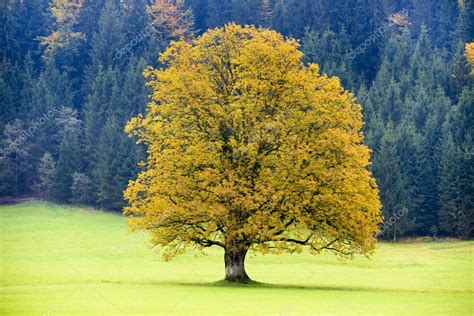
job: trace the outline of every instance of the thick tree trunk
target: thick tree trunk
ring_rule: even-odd
[[[245,249],[236,251],[232,251],[226,248],[224,257],[225,261],[225,271],[226,275],[225,280],[230,282],[245,283],[249,282],[250,280],[245,270],[245,265],[244,265],[246,254],[248,249]]]

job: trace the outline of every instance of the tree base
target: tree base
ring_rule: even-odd
[[[246,254],[247,253],[247,249],[236,251],[230,251],[226,249],[225,252],[225,274],[226,272],[225,280],[226,282],[235,283],[241,283],[245,284],[250,282],[250,279],[246,272],[244,263]]]
[[[251,282],[251,279],[246,275],[244,276],[229,276],[231,277],[225,276],[227,277],[223,280],[226,282],[231,283],[238,283],[247,284]]]

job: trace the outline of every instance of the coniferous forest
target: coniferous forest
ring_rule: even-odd
[[[159,55],[174,40],[195,38],[207,30],[233,22],[240,25],[254,25],[272,29],[299,40],[306,62],[318,63],[321,73],[339,77],[344,87],[354,93],[363,108],[365,141],[372,151],[371,170],[378,183],[384,219],[381,229],[383,238],[393,240],[404,237],[421,236],[472,238],[474,231],[474,0],[196,0],[3,0],[0,5],[0,196],[6,199],[35,197],[62,203],[92,206],[113,211],[121,211],[124,205],[123,192],[129,180],[135,179],[146,156],[146,148],[124,133],[124,128],[129,119],[143,113],[150,93],[142,72],[148,67],[160,68]]]

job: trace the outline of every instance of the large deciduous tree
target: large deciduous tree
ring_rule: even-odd
[[[149,230],[154,244],[163,246],[169,258],[194,245],[201,249],[215,245],[224,249],[226,280],[244,282],[250,280],[243,265],[248,249],[277,253],[301,251],[306,245],[314,254],[326,249],[345,257],[360,253],[368,255],[373,252],[381,219],[377,185],[368,170],[370,151],[363,143],[361,106],[357,104],[352,94],[342,88],[338,79],[320,75],[317,64],[304,65],[297,41],[266,29],[229,24],[223,28],[211,30],[192,42],[176,41],[160,56],[165,68],[146,70],[146,76],[153,91],[146,115],[133,118],[126,127],[126,131],[148,146],[148,158],[138,178],[129,184],[124,197],[130,202],[123,211],[131,215],[130,222],[133,228]]]

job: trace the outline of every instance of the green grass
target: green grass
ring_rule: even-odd
[[[342,261],[330,254],[315,256],[304,254],[273,256],[250,255],[246,262],[248,274],[256,281],[246,286],[230,286],[218,281],[223,278],[223,252],[213,249],[206,255],[189,252],[165,263],[159,254],[146,243],[146,235],[129,233],[124,216],[115,215],[42,203],[0,207],[1,250],[0,269],[1,281],[0,314],[55,315],[123,314],[248,315],[313,315],[317,314],[342,315],[473,315],[473,242],[443,242],[392,244],[381,243],[371,261],[361,257],[349,261]]]

